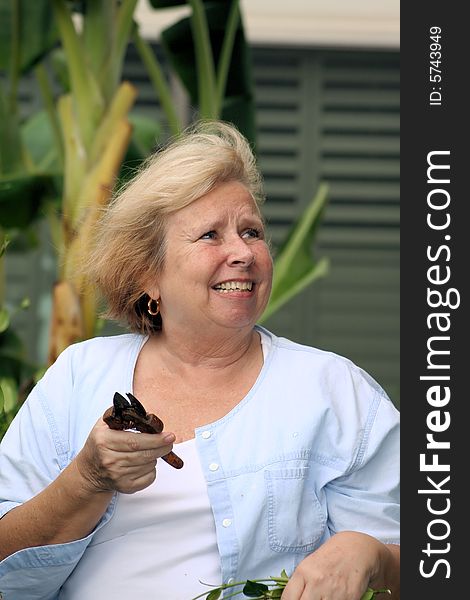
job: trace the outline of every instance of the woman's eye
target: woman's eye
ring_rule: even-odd
[[[212,230],[213,231],[206,232],[206,233],[202,235],[200,239],[206,240],[209,239],[215,239],[216,237],[216,232]]]
[[[259,229],[253,228],[248,228],[243,234],[244,237],[251,238],[255,238],[253,239],[260,238],[262,234],[262,233]]]

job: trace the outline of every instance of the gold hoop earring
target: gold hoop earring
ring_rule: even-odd
[[[150,298],[148,302],[148,307],[147,311],[151,316],[155,316],[159,314],[160,310],[160,303],[158,299],[156,299]]]

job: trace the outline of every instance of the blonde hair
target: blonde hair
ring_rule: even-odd
[[[143,292],[143,286],[158,276],[164,262],[166,246],[165,242],[167,217],[210,192],[219,184],[235,181],[244,185],[251,194],[258,208],[264,200],[262,179],[253,154],[247,141],[233,125],[219,121],[201,121],[191,126],[146,160],[135,177],[117,192],[106,209],[96,229],[94,246],[88,256],[87,269],[90,279],[96,283],[108,304],[107,317],[126,323],[132,331],[150,334],[161,328],[161,318],[149,315],[147,311],[148,296]]]

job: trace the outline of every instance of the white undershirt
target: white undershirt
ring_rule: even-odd
[[[71,600],[131,598],[137,600],[189,600],[198,594],[211,589],[199,582],[221,585],[220,561],[217,546],[214,520],[207,493],[207,488],[197,453],[195,439],[174,445],[174,450],[185,462],[183,469],[175,470],[162,460],[158,461],[156,481],[146,489],[131,495],[119,494],[116,509],[111,521],[98,532],[61,592],[60,599]]]
[[[214,585],[221,585],[221,571],[214,519],[208,496],[206,483],[197,452],[195,438],[173,446],[174,450],[185,462],[183,469],[176,470],[160,459],[157,465],[157,479],[151,486],[132,495],[118,494],[115,512],[112,518],[94,537],[82,558],[62,589],[60,596],[61,600],[115,600],[119,598],[131,598],[135,600],[188,600],[205,591],[210,591],[210,587],[202,585],[200,581]],[[269,350],[270,340],[264,333],[260,332],[264,360]]]

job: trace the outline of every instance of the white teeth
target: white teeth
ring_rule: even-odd
[[[229,282],[224,282],[215,286],[215,289],[222,291],[226,293],[231,290],[246,290],[251,291],[253,286],[253,282],[249,281],[242,281],[244,282],[236,281],[227,281]]]

